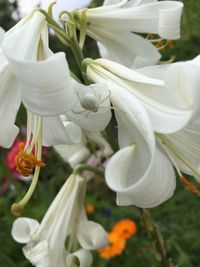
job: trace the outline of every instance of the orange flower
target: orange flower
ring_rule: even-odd
[[[112,230],[112,231],[117,233],[123,238],[127,239],[134,235],[137,231],[137,227],[134,221],[133,221],[129,219],[126,219],[122,220],[115,224]]]
[[[90,214],[92,214],[94,211],[94,205],[90,203],[88,203],[85,208],[87,213]]]
[[[105,259],[109,259],[118,255],[121,255],[124,249],[126,244],[126,240],[119,235],[119,234],[114,232],[110,232],[109,234],[108,232],[108,236],[110,243],[108,246],[100,250],[99,251],[99,255],[100,257]]]

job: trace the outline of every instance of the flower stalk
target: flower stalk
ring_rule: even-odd
[[[101,170],[95,168],[87,164],[79,164],[79,165],[75,167],[74,172],[74,174],[81,174],[82,171],[88,171],[93,173],[96,174],[96,175],[101,177],[104,178],[104,172]]]
[[[176,267],[178,266],[174,264],[170,258],[168,258],[166,248],[164,239],[158,225],[155,223],[151,216],[150,212],[146,209],[140,209],[141,211],[141,216],[142,224],[144,227],[148,235],[152,240],[154,244],[154,246],[153,246],[157,256],[158,256],[157,259],[158,260],[161,262],[161,266],[164,267]]]

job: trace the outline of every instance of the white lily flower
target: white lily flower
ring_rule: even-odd
[[[71,111],[67,112],[67,116],[75,123],[85,130],[93,132],[98,132],[104,130],[108,124],[111,118],[110,98],[109,100],[110,93],[108,89],[106,84],[93,84],[86,86],[77,82],[73,80],[74,89],[76,93],[77,98],[74,105],[71,109]]]
[[[99,59],[92,61],[88,61],[88,65],[87,70],[88,78],[95,82],[102,82],[109,83],[109,89],[119,86],[121,87],[122,96],[125,90],[128,91],[138,99],[145,107],[151,119],[154,131],[157,132],[167,134],[176,132],[183,128],[200,115],[200,109],[198,104],[199,94],[198,88],[200,83],[199,74],[200,65],[197,59],[181,63],[173,63],[159,73],[163,75],[163,71],[165,72],[164,79],[152,78],[144,74],[139,71],[130,69],[120,64],[104,59]],[[158,66],[154,67],[145,67],[153,71],[158,72]]]
[[[38,12],[33,12],[21,21],[12,29],[7,33],[2,45],[3,51],[9,62],[13,72],[20,84],[22,98],[22,102],[30,113],[33,114],[44,117],[48,117],[46,124],[45,122],[46,127],[51,127],[51,118],[55,123],[57,120],[57,132],[64,137],[65,129],[59,116],[61,114],[66,112],[72,107],[75,97],[72,86],[70,83],[70,77],[68,67],[64,53],[53,54],[48,45],[48,30],[44,15]],[[72,142],[66,137],[59,141],[62,143]],[[57,144],[57,140],[51,140],[51,144]]]
[[[198,101],[199,97],[199,86],[200,82],[198,73],[200,68],[199,57],[191,61],[179,63],[174,63],[163,67],[155,66],[145,68],[138,71],[134,71],[126,68],[116,63],[102,59],[96,60],[97,65],[91,63],[88,67],[88,77],[95,82],[107,82],[111,91],[111,102],[113,92],[115,92],[116,87],[120,87],[122,97],[127,90],[140,101],[146,109],[151,119],[154,132],[158,132],[162,134],[156,134],[158,139],[165,150],[168,156],[177,170],[180,168],[183,172],[189,173],[195,175],[197,181],[200,177],[199,166],[199,148],[198,123],[196,121],[200,115],[200,110]]]
[[[2,146],[6,148],[9,148],[12,144],[19,131],[18,127],[14,125],[15,119],[16,119],[16,115],[20,105],[21,101],[21,96],[18,82],[13,74],[11,70],[8,62],[1,51],[0,52],[0,80],[1,84],[0,97],[0,119],[1,123],[3,126],[0,133],[0,146]],[[0,37],[0,44],[1,44],[4,38],[4,32],[1,28]]]
[[[159,61],[160,55],[156,48],[147,40],[133,33],[154,33],[159,35],[163,38],[170,39],[178,39],[180,36],[180,22],[183,4],[177,1],[159,1],[155,0],[141,1],[122,1],[105,1],[104,6],[95,8],[88,9],[86,14],[87,18],[87,34],[99,42],[101,55],[104,57],[120,63],[128,67],[136,66],[135,67],[154,64]]]
[[[117,205],[134,205],[148,208],[157,206],[170,198],[173,194],[175,187],[175,174],[172,166],[170,162],[156,147],[155,139],[150,120],[146,111],[139,101],[132,95],[126,91],[122,94],[120,86],[116,86],[115,89],[111,89],[111,97],[112,103],[115,109],[115,113],[118,125],[118,136],[119,144],[121,149],[111,158],[106,167],[105,175],[108,186],[113,190],[117,192]]]
[[[199,135],[200,131],[200,122],[199,93],[199,89],[200,81],[199,77],[200,61],[200,55],[191,61],[169,64],[170,65],[148,67],[138,70],[142,73],[151,77],[158,78],[164,80],[169,89],[169,94],[173,94],[176,101],[177,107],[183,107],[188,106],[191,110],[190,118],[185,126],[185,127],[174,133],[158,136],[158,140],[161,141],[161,145],[171,160],[178,172],[179,176],[183,176],[181,172],[193,175],[200,183],[200,139]]]
[[[44,124],[51,126],[51,118],[55,123],[57,120],[57,130],[61,132],[65,132],[65,129],[59,116],[59,114],[63,113],[70,109],[73,104],[75,97],[72,87],[70,84],[70,79],[67,62],[66,62],[64,53],[58,53],[54,55],[48,47],[48,30],[45,18],[40,12],[36,12],[21,21],[17,27],[17,25],[7,33],[3,43],[3,50],[12,68],[12,70],[19,81],[22,93],[22,100],[28,111],[29,111],[33,114],[44,116],[48,116],[47,122]],[[63,143],[70,141],[71,140],[62,140]],[[54,140],[51,141],[54,145]]]
[[[34,172],[33,178],[29,189],[23,199],[18,203],[12,204],[12,212],[19,215],[22,211],[29,200],[34,190],[37,183],[41,167],[46,165],[41,161],[42,145],[47,145],[80,142],[82,138],[82,132],[79,126],[71,125],[65,127],[59,115],[68,111],[73,105],[75,99],[75,95],[70,80],[68,65],[64,53],[59,53],[55,54],[48,48],[48,29],[44,14],[34,11],[23,19],[9,31],[3,39],[2,48],[3,53],[6,58],[3,62],[2,80],[3,87],[1,96],[2,108],[0,111],[0,118],[3,118],[2,123],[6,122],[5,127],[1,133],[4,137],[1,141],[2,145],[9,147],[14,140],[18,132],[18,128],[15,125],[15,118],[21,102],[22,101],[27,110],[27,138],[25,146],[22,143],[19,148],[19,152],[15,158],[16,169],[20,175],[27,177]],[[45,131],[42,130],[45,125]],[[73,134],[68,132],[73,131]],[[8,106],[8,113],[6,108]]]
[[[35,220],[27,218],[19,218],[14,222],[12,230],[12,235],[15,240],[20,243],[26,243],[26,245],[23,249],[24,254],[29,261],[35,266],[40,267],[52,267],[57,266],[61,267],[70,266],[76,266],[74,262],[74,258],[78,258],[81,267],[89,267],[92,261],[92,257],[89,250],[98,249],[107,245],[108,240],[107,235],[103,228],[98,224],[87,220],[86,214],[82,204],[85,196],[86,186],[86,181],[79,176],[72,174],[68,179],[52,203],[42,221],[40,224]],[[66,239],[69,239],[66,250]],[[80,244],[81,248],[79,250],[77,244]]]

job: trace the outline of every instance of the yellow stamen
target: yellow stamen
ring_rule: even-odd
[[[22,142],[19,146],[19,152],[16,156],[14,160],[14,162],[16,166],[16,171],[20,174],[26,177],[33,173],[34,170],[36,166],[40,167],[44,167],[46,165],[41,160],[37,160],[35,156],[31,153],[28,154],[24,149],[24,145]]]
[[[179,179],[186,189],[190,191],[200,197],[200,192],[195,185],[194,185],[190,182],[184,177],[182,176],[183,177],[179,177]]]
[[[156,48],[158,48],[162,50],[163,50],[165,46],[162,40],[158,42],[157,41]]]
[[[11,209],[11,213],[16,216],[20,216],[23,211],[24,207],[17,203],[13,203],[15,204],[12,204]]]
[[[166,41],[169,48],[174,48],[174,44],[173,40],[169,40],[169,39]]]

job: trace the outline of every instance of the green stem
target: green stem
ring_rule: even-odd
[[[87,164],[79,164],[79,165],[75,167],[74,172],[74,174],[81,174],[82,171],[89,171],[99,176],[104,178],[104,172],[102,170],[96,169],[97,168],[91,166]]]
[[[46,11],[40,8],[38,9],[37,10],[44,15],[49,26],[50,27],[54,30],[56,34],[60,36],[61,38],[65,40],[65,41],[69,46],[70,40],[70,39],[66,34],[65,32],[53,19]]]
[[[81,65],[82,62],[84,58],[83,54],[81,49],[76,41],[72,40],[70,46],[74,55],[75,59],[80,70],[82,70]]]
[[[70,70],[70,74],[72,78],[73,76],[73,79],[80,83],[81,83],[81,81],[77,76],[75,73]]]
[[[63,44],[69,46],[71,49],[74,56],[76,62],[78,66],[80,73],[85,84],[85,85],[89,85],[90,83],[90,82],[87,78],[87,77],[82,68],[82,62],[84,59],[83,53],[81,48],[79,44],[75,33],[73,34],[75,35],[70,37],[70,36],[66,34],[66,33],[53,19],[45,10],[38,8],[40,9],[36,9],[44,15],[49,26],[50,27],[54,30],[57,37]],[[76,31],[75,27],[74,30],[75,31]]]
[[[141,209],[142,218],[142,222],[148,235],[153,241],[155,246],[154,247],[157,255],[159,255],[159,260],[160,260],[162,264],[161,266],[164,267],[174,267],[176,266],[172,263],[171,259],[168,259],[165,244],[164,239],[158,225],[155,223],[151,216],[150,212],[146,209]]]

